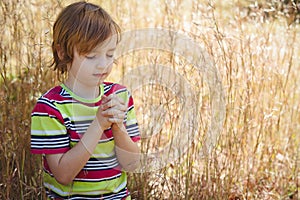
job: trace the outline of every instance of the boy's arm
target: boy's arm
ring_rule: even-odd
[[[138,145],[132,139],[128,133],[123,123],[128,107],[128,101],[127,103],[121,98],[116,94],[112,94],[103,100],[102,110],[108,110],[103,112],[104,116],[109,117],[109,121],[113,123],[111,127],[115,143],[115,149],[118,160],[124,170],[129,171],[133,171],[139,166],[140,162],[140,149]],[[109,107],[111,110],[115,110],[115,116],[110,115]],[[118,118],[114,117],[118,116]],[[127,115],[128,118],[128,112]]]
[[[90,158],[91,154],[95,148],[98,143],[100,137],[103,132],[103,130],[111,126],[111,122],[107,121],[109,120],[101,114],[103,110],[99,109],[97,114],[97,118],[93,121],[79,142],[72,148],[68,152],[61,154],[46,154],[46,159],[51,171],[58,182],[64,185],[71,183],[76,176],[81,170]]]
[[[113,124],[112,126],[112,130],[115,142],[115,149],[117,157],[120,163],[124,170],[129,171],[133,171],[139,166],[140,162],[140,150],[137,144],[138,143],[133,142],[126,130],[126,129],[123,124]]]

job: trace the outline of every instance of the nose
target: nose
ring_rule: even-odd
[[[113,63],[109,60],[111,59],[109,59],[105,56],[100,56],[98,60],[97,61],[97,66],[95,66],[99,69],[104,69],[109,66],[111,66],[109,65]]]

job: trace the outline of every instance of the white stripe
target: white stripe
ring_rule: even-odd
[[[121,174],[119,174],[109,177],[107,177],[99,179],[90,179],[80,178],[76,178],[73,180],[80,181],[95,182],[103,181],[108,180],[108,179],[113,180],[121,176]],[[113,192],[117,191],[119,191],[115,189]],[[123,187],[121,189],[125,187],[123,185]],[[112,191],[107,192],[109,193]]]
[[[128,125],[126,126],[132,125],[137,123],[137,120],[135,119],[130,119],[132,120],[128,120],[126,124]]]
[[[129,134],[130,137],[137,136],[141,134],[138,132],[134,134]]]
[[[95,119],[95,115],[91,115],[89,116],[68,116],[71,120],[72,121],[82,121],[85,120],[83,121],[90,120],[94,120]]]
[[[31,141],[31,145],[32,147],[34,146],[38,146],[36,147],[40,146],[44,146],[47,145],[52,147],[54,145],[58,145],[62,146],[61,145],[65,146],[69,146],[69,145],[68,141],[65,141],[55,142],[55,144],[54,144],[50,142],[35,142]]]
[[[48,114],[50,113],[38,112],[33,112],[32,115],[46,116],[50,115]]]
[[[55,142],[55,143],[48,141],[43,141],[45,142],[41,141],[32,141],[31,139],[31,144],[32,146],[37,145],[45,145],[43,144],[48,145],[46,144],[55,145],[53,144],[58,145],[69,143],[68,142],[68,140],[58,141]]]
[[[128,133],[132,133],[139,132],[139,131],[138,127],[137,129],[129,130],[127,130]]]
[[[109,166],[104,166],[100,167],[102,166],[92,167],[85,167],[82,169],[87,170],[100,170],[111,169],[116,167],[120,164],[117,163],[115,164],[109,164]]]
[[[128,91],[127,90],[126,88],[122,88],[118,90],[114,92],[114,93],[118,94],[124,92]]]
[[[75,194],[71,192],[66,192],[61,190],[61,189],[55,187],[55,186],[48,183],[44,183],[44,186],[48,188],[53,191],[62,196],[65,196]],[[94,191],[81,193],[83,195],[99,195],[107,193],[111,193],[111,191],[105,190],[96,190],[98,191]]]
[[[112,137],[109,138],[101,139],[98,141],[98,144],[108,142],[114,138]],[[72,139],[71,137],[71,141],[74,142],[78,142],[81,140],[79,139]],[[78,132],[76,133],[82,133],[80,132],[76,131]]]
[[[84,124],[76,122],[73,123],[75,124],[70,124],[74,127],[86,127],[90,126],[90,123],[86,123]]]
[[[43,103],[47,104],[47,105],[55,110],[58,110],[52,103],[49,99],[43,98],[42,98],[38,100],[38,103]]]
[[[130,105],[132,106],[128,107],[127,111],[132,110],[130,109],[134,108],[134,105]]]
[[[127,131],[132,131],[138,129],[138,128],[137,124],[136,126],[130,127],[127,128]]]
[[[114,157],[110,159],[100,160],[91,160],[87,162],[88,164],[91,163],[100,163],[98,162],[104,163],[115,162],[118,160],[116,159],[118,158]]]
[[[106,153],[94,154],[93,153],[93,157],[98,158],[102,158],[111,157],[115,155],[115,154],[114,152],[107,154]]]
[[[94,167],[101,166],[105,165],[106,168],[106,165],[113,165],[118,164],[118,161],[116,160],[114,161],[99,161],[95,163],[91,163],[91,162],[86,163],[85,167]]]
[[[78,104],[79,103],[73,100],[65,100],[61,101],[57,100],[55,102],[59,104],[73,103],[74,103]]]
[[[45,141],[62,141],[63,140],[64,141],[70,139],[67,137],[63,137],[61,138],[31,138],[31,141],[38,141],[42,142]]]
[[[114,138],[112,137],[108,138],[99,140],[100,143],[108,142]]]
[[[116,188],[114,189],[114,193],[116,193],[125,187],[126,187],[127,182],[126,179],[123,183]]]
[[[132,134],[140,131],[137,129],[133,129],[135,130],[127,130],[128,134]]]
[[[42,145],[42,148],[41,147],[41,145],[35,146],[37,145],[31,145],[31,148],[37,149],[51,148],[64,148],[70,146],[66,144],[64,145]]]

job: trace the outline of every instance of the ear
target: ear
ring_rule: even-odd
[[[58,45],[60,44],[56,45],[56,48],[57,54],[60,60],[63,60],[64,56],[64,53],[60,45]]]

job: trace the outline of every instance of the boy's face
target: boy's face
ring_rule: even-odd
[[[88,87],[92,87],[99,86],[107,77],[110,73],[112,69],[112,65],[114,60],[113,55],[116,48],[117,41],[117,37],[110,37],[86,55],[80,55],[75,48],[74,53],[73,61],[68,71],[68,76],[72,78],[75,82],[72,84],[78,84],[83,85]]]

